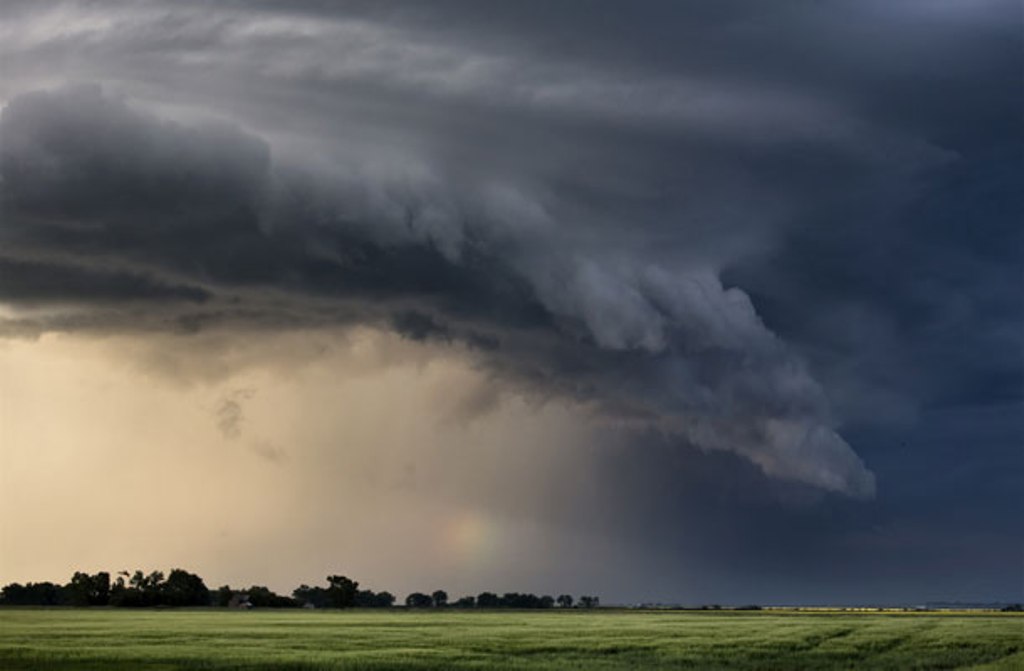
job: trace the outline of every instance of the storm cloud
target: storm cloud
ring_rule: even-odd
[[[0,121],[5,236],[15,253],[53,260],[72,257],[83,266],[58,266],[62,272],[82,275],[68,301],[115,296],[108,268],[147,274],[142,286],[185,281],[204,288],[180,296],[194,299],[208,292],[245,303],[245,293],[279,290],[291,310],[316,311],[305,299],[347,301],[352,319],[373,321],[387,304],[422,306],[442,320],[455,319],[467,340],[480,331],[497,343],[481,359],[510,376],[638,415],[702,448],[737,451],[761,466],[765,472],[860,496],[873,493],[873,478],[834,430],[823,391],[800,362],[762,323],[742,289],[723,287],[712,264],[695,259],[671,265],[633,249],[617,249],[603,242],[587,221],[574,221],[557,196],[548,204],[533,194],[478,185],[430,184],[417,193],[389,193],[382,202],[372,194],[381,184],[343,181],[337,194],[328,182],[309,186],[301,176],[272,171],[266,143],[231,128],[187,128],[138,112],[94,86],[18,96],[7,105]],[[289,318],[261,305],[260,312],[284,325]],[[573,240],[589,232],[597,238],[581,245]],[[434,230],[447,231],[447,241],[436,244]],[[20,293],[31,303],[31,288]]]
[[[0,33],[0,302],[0,336],[33,338],[49,332],[96,334],[246,334],[369,327],[456,352],[498,385],[532,397],[577,403],[631,447],[636,473],[651,481],[672,450],[716,472],[715,480],[749,480],[751,466],[770,479],[868,501],[877,494],[875,460],[890,469],[888,446],[940,408],[998,407],[1005,419],[1021,407],[1023,321],[1015,287],[1020,281],[1020,16],[1010,2],[799,3],[770,8],[754,3],[565,3],[545,8],[526,3],[490,6],[452,1],[435,3],[137,3],[6,3]],[[224,435],[238,433],[244,398],[226,397],[216,413]],[[1002,438],[991,458],[1008,459]],[[925,446],[907,461],[933,458]]]

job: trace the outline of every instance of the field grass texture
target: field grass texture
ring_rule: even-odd
[[[0,669],[19,671],[31,669],[77,670],[266,669],[312,670],[445,669],[936,669],[1024,669],[1024,617],[1010,614],[920,613],[681,612],[675,611],[432,612],[418,611],[289,611],[38,609],[0,609]]]

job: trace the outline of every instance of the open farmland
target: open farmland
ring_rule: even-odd
[[[662,611],[538,612],[297,611],[8,609],[0,610],[0,668],[13,671],[32,669],[145,670],[198,669],[551,669],[1024,669],[1024,617],[1011,614],[933,613],[679,612]]]

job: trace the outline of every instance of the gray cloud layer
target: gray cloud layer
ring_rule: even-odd
[[[873,492],[872,478],[831,425],[824,394],[797,359],[763,326],[744,292],[723,287],[712,266],[693,262],[673,268],[632,249],[606,248],[600,238],[575,245],[572,238],[601,232],[547,209],[541,200],[519,190],[436,183],[412,193],[373,194],[379,183],[316,181],[271,166],[266,143],[226,127],[191,128],[165,122],[104,96],[97,86],[23,95],[8,103],[0,123],[6,249],[33,262],[8,263],[7,299],[30,302],[66,273],[77,280],[63,298],[69,302],[175,296],[195,302],[212,294],[251,308],[245,297],[267,289],[281,290],[290,313],[280,315],[267,304],[256,309],[263,318],[284,326],[295,314],[318,313],[308,299],[330,302],[336,295],[349,304],[351,319],[377,319],[394,302],[399,328],[410,304],[421,318],[442,323],[429,331],[405,328],[413,338],[444,331],[464,340],[491,343],[482,358],[510,376],[608,405],[609,412],[635,414],[704,448],[736,451],[759,464],[767,473],[857,495]],[[35,286],[24,267],[37,268]]]
[[[151,3],[10,3],[0,54],[10,72],[0,130],[1,298],[15,306],[52,309],[2,323],[9,334],[60,328],[281,328],[346,323],[386,324],[413,338],[464,342],[491,371],[517,384],[594,403],[609,419],[666,434],[702,449],[733,451],[768,474],[863,498],[874,494],[874,477],[837,431],[843,421],[873,414],[878,397],[914,412],[929,381],[908,373],[909,382],[870,379],[907,366],[899,317],[933,299],[908,295],[914,267],[931,273],[960,233],[891,232],[913,209],[936,175],[955,174],[983,143],[968,128],[981,116],[993,132],[1012,127],[998,111],[1013,107],[1013,94],[986,87],[974,107],[936,94],[938,72],[966,80],[981,67],[998,81],[1020,44],[997,21],[1004,4],[867,3],[832,11],[802,3],[773,12],[747,3],[654,3],[632,14],[613,2],[541,14],[528,6],[483,12],[472,3],[351,5],[344,11],[319,3]],[[926,260],[876,259],[870,251],[882,242],[925,253]],[[986,335],[1008,350],[1002,298]],[[860,355],[870,360],[870,371],[849,370]],[[953,51],[963,57],[937,63],[931,55]],[[885,271],[899,278],[888,283],[871,276]],[[65,87],[66,81],[98,81],[104,84]],[[965,311],[980,309],[967,289]],[[992,273],[1014,267],[1016,255]]]

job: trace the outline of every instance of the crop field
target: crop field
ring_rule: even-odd
[[[1024,669],[1024,617],[1011,614],[928,613],[873,613],[605,611],[491,612],[358,611],[92,610],[7,608],[0,611],[0,669],[15,671],[31,669],[75,670],[268,669],[312,670],[348,669],[832,669]]]

